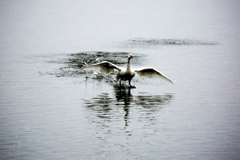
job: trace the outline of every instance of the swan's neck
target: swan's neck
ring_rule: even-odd
[[[127,70],[130,70],[130,58],[128,58],[127,66]]]

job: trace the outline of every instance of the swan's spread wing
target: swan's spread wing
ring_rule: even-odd
[[[138,69],[134,71],[139,74],[141,76],[151,78],[162,78],[173,84],[172,80],[171,80],[167,77],[155,69],[153,68],[141,68],[143,69]]]
[[[111,72],[115,69],[119,71],[121,71],[121,68],[112,63],[107,61],[104,61],[102,62],[90,65],[83,69],[88,70],[96,70],[103,73],[107,74]]]

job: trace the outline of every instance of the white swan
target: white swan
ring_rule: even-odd
[[[167,77],[155,69],[153,68],[149,68],[131,69],[130,66],[130,59],[134,57],[130,54],[128,57],[127,68],[118,67],[118,66],[110,62],[106,61],[105,61],[87,66],[87,67],[83,69],[88,70],[97,70],[103,73],[108,74],[114,70],[114,69],[118,71],[118,75],[117,73],[116,78],[117,81],[120,80],[120,87],[121,85],[121,81],[129,81],[129,85],[131,88],[131,81],[134,76],[135,76],[135,71],[140,76],[152,78],[162,78],[173,84],[172,80],[171,80]]]

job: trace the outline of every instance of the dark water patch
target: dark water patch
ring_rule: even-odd
[[[135,60],[132,61],[133,65],[134,64],[141,62],[139,61],[140,55],[137,55],[133,53],[125,52],[108,52],[96,51],[92,51],[90,52],[82,52],[70,55],[69,62],[66,62],[73,68],[82,68],[86,66],[86,64],[92,64],[97,63],[103,61],[108,61],[110,62],[118,65],[127,64],[127,58],[129,54],[133,54]]]
[[[89,108],[98,113],[98,116],[101,118],[106,118],[110,117],[111,114],[108,113],[111,112],[112,108],[111,107],[111,103],[114,101],[112,97],[111,99],[108,94],[109,93],[103,93],[99,95],[98,96],[93,98],[90,100],[85,100],[85,105]]]
[[[141,62],[142,55],[130,53],[128,52],[111,52],[93,51],[90,51],[86,52],[82,52],[68,55],[68,57],[64,59],[61,59],[61,63],[63,64],[57,71],[53,72],[48,72],[46,73],[50,75],[54,75],[57,77],[74,77],[83,76],[83,75],[88,78],[92,78],[98,80],[104,80],[109,83],[114,84],[114,78],[112,77],[118,73],[114,71],[108,75],[102,74],[97,72],[86,70],[84,70],[85,67],[90,64],[98,63],[102,61],[108,61],[117,65],[122,66],[126,66],[127,62],[127,58],[129,54],[133,54],[134,56],[133,61],[132,59],[131,63],[137,65],[141,64],[142,60]],[[54,61],[50,61],[48,62],[56,63],[56,59],[55,57]],[[43,75],[43,72],[39,74]]]
[[[212,41],[203,41],[199,40],[185,39],[149,39],[141,38],[137,38],[135,39],[131,39],[124,42],[119,43],[117,46],[123,48],[127,48],[144,47],[142,48],[149,47],[154,47],[168,45],[177,45],[175,46],[182,45],[216,45],[219,43]]]
[[[140,105],[144,107],[145,108],[151,108],[155,106],[162,105],[169,103],[170,101],[173,97],[173,95],[172,94],[160,95],[152,95],[154,96],[150,95],[141,94],[137,96],[136,95],[136,99],[135,101],[136,105]]]

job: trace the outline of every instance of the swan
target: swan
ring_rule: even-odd
[[[127,64],[127,68],[123,68],[116,65],[112,63],[107,61],[103,61],[95,64],[92,64],[83,69],[86,70],[96,70],[102,73],[107,74],[111,73],[113,70],[117,70],[118,72],[116,76],[117,83],[119,80],[120,88],[121,86],[121,81],[128,81],[129,83],[129,87],[133,87],[131,85],[131,81],[135,74],[136,73],[140,76],[144,77],[153,78],[161,78],[173,84],[172,80],[155,69],[151,67],[136,69],[131,68],[130,65],[130,61],[133,57],[133,55],[129,54]]]

